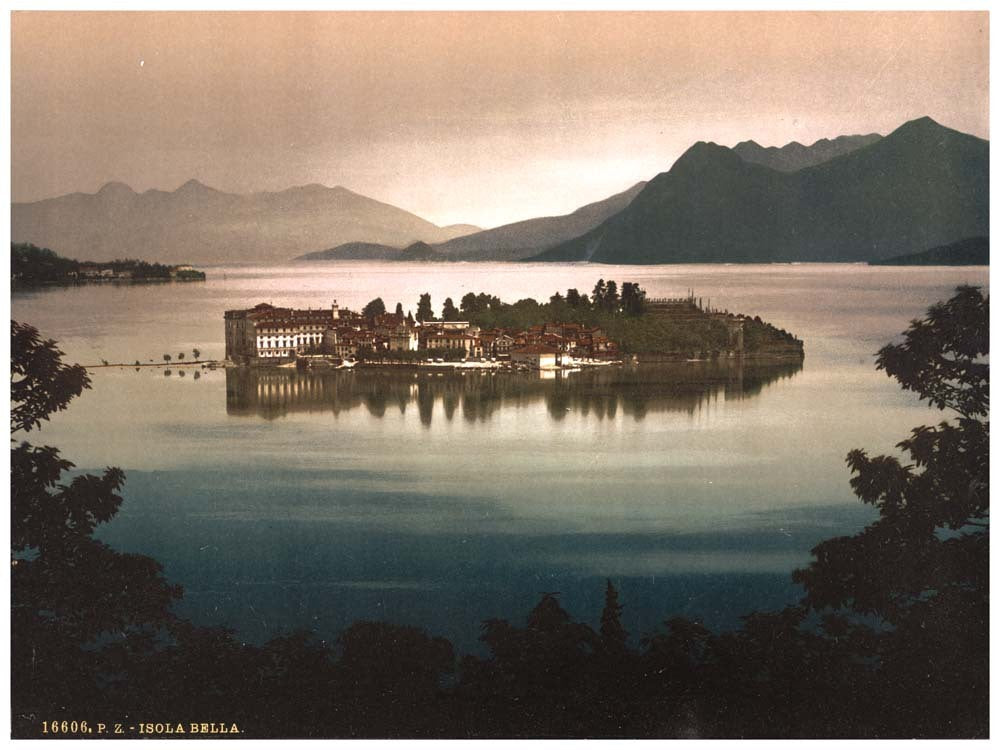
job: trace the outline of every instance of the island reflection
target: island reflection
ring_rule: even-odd
[[[551,419],[558,422],[569,412],[610,420],[620,414],[639,420],[654,412],[695,412],[703,403],[723,397],[728,400],[756,396],[767,384],[796,375],[803,367],[800,360],[765,363],[726,362],[702,362],[597,368],[571,372],[529,373],[508,372],[434,372],[392,368],[313,372],[278,369],[230,369],[226,371],[227,413],[232,416],[255,416],[270,420],[295,412],[339,413],[364,406],[372,417],[382,417],[388,409],[397,408],[401,413],[414,403],[424,426],[431,425],[437,403],[448,422],[458,413],[468,422],[485,421],[502,408],[526,406],[543,400]]]

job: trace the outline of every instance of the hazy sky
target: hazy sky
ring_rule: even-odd
[[[988,138],[988,17],[987,13],[286,13],[14,13],[12,17],[12,199],[21,202],[76,191],[94,192],[107,181],[120,180],[137,189],[174,189],[191,177],[226,191],[276,190],[307,183],[341,185],[416,213],[438,224],[468,222],[486,226],[572,210],[662,172],[696,139],[731,145],[750,137],[766,146],[852,133],[889,132],[907,120],[927,114],[945,125]]]

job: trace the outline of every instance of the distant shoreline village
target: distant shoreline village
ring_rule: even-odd
[[[632,317],[621,316],[622,335],[618,341],[601,325],[551,320],[524,326],[485,326],[474,320],[415,320],[398,306],[396,313],[378,312],[368,315],[341,308],[335,300],[328,308],[291,309],[262,303],[251,308],[225,311],[225,359],[233,365],[255,367],[352,367],[357,364],[464,367],[503,367],[527,370],[552,370],[635,362],[700,361],[719,358],[800,359],[804,356],[802,341],[759,320],[709,308],[691,292],[687,297],[646,299],[641,291],[641,312]],[[683,347],[638,348],[628,335],[641,326],[659,328],[685,336]],[[559,304],[566,304],[559,294]]]
[[[133,259],[122,259],[105,262],[80,261],[60,256],[48,248],[40,248],[31,244],[17,244],[11,243],[11,284],[16,287],[67,286],[77,284],[108,282],[117,283],[147,283],[205,281],[206,274],[188,264],[169,265]]]

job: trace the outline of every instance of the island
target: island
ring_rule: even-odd
[[[444,300],[439,318],[434,314],[430,294],[421,294],[414,312],[404,313],[402,303],[389,313],[382,298],[372,300],[359,312],[341,308],[335,300],[329,307],[301,309],[281,308],[264,303],[245,309],[224,312],[226,360],[239,366],[338,367],[398,365],[547,370],[597,366],[626,362],[677,362],[728,359],[800,361],[805,355],[801,339],[756,317],[717,309],[691,291],[674,298],[649,298],[637,283],[600,280],[590,296],[575,289],[555,293],[544,304],[530,298],[507,304],[492,294],[471,292],[462,297],[458,307],[450,297]]]
[[[369,260],[411,262],[440,262],[458,260],[436,250],[424,241],[417,241],[402,249],[382,244],[365,242],[349,242],[329,249],[308,253],[292,259],[296,261],[359,260]]]
[[[142,283],[204,281],[207,274],[186,264],[168,265],[134,259],[120,259],[107,262],[80,261],[63,257],[48,248],[41,248],[29,243],[11,243],[11,282],[13,288],[26,287],[61,286],[89,283]]]

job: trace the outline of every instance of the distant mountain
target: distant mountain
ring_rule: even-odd
[[[441,227],[441,231],[447,234],[449,239],[457,238],[484,231],[482,228],[471,224],[454,224]]]
[[[627,206],[647,183],[640,182],[625,191],[582,207],[567,215],[526,220],[478,232],[433,245],[433,251],[444,259],[456,261],[488,261],[519,260],[588,231]],[[383,245],[368,243],[350,243],[301,256],[295,260],[348,260],[367,259],[374,260],[399,259],[400,249]]]
[[[976,237],[959,241],[948,245],[937,247],[921,252],[898,256],[878,261],[871,261],[870,265],[923,266],[944,266],[989,265],[989,237]]]
[[[36,202],[11,204],[11,240],[50,247],[64,255],[103,260],[128,257],[170,262],[281,261],[302,253],[349,242],[369,242],[401,247],[417,241],[443,242],[477,229],[466,224],[441,228],[413,214],[340,187],[329,188],[313,184],[280,191],[239,195],[218,191],[192,179],[173,192],[154,190],[137,193],[124,183],[110,182],[94,194],[75,193]]]
[[[530,219],[482,231],[435,245],[435,250],[455,260],[518,260],[577,236],[593,228],[609,217],[624,209],[645,186],[646,182],[640,182],[625,191],[596,202],[588,204],[566,215]]]
[[[746,162],[730,149],[702,141],[693,146],[668,171],[655,177],[626,208],[587,233],[531,258],[540,261],[590,261],[611,263],[854,261],[880,260],[921,247],[935,247],[969,237],[989,235],[989,142],[946,128],[927,117],[908,122],[880,141],[815,166],[788,173]]]
[[[820,139],[809,147],[794,141],[781,147],[763,147],[752,140],[744,141],[736,145],[733,149],[744,161],[768,167],[779,171],[790,172],[822,163],[872,144],[881,139],[882,135],[874,134],[842,136],[832,139]]]

